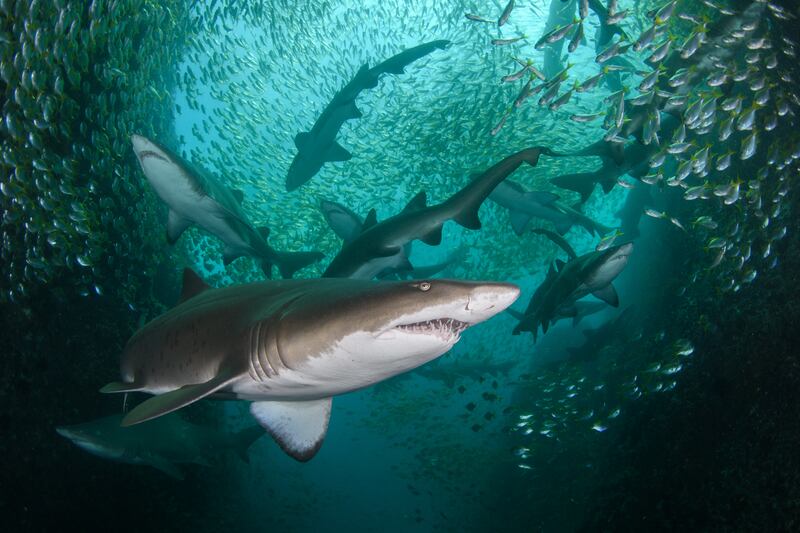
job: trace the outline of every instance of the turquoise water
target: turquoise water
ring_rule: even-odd
[[[330,2],[204,1],[182,2],[29,2],[1,1],[0,89],[3,93],[1,197],[3,398],[8,440],[1,448],[21,489],[3,503],[15,530],[47,530],[73,523],[83,529],[217,529],[301,531],[549,531],[651,529],[794,529],[797,491],[790,444],[796,437],[793,279],[796,248],[793,193],[797,175],[796,5],[788,1],[724,1]],[[309,462],[297,462],[267,434],[248,449],[249,464],[228,453],[230,435],[255,423],[246,401],[200,400],[177,412],[181,420],[223,435],[204,451],[182,454],[202,433],[178,444],[175,457],[161,456],[169,435],[155,430],[108,451],[112,434],[90,445],[57,429],[133,410],[153,389],[113,397],[96,391],[114,380],[132,383],[119,364],[130,336],[178,302],[185,267],[218,289],[286,277],[289,257],[299,258],[292,276],[322,286],[339,277],[378,278],[381,286],[422,277],[438,291],[439,278],[506,282],[521,288],[510,310],[470,328],[435,360],[334,399],[325,442]],[[468,204],[460,200],[496,175],[496,164],[508,157],[516,165]],[[304,331],[327,331],[327,317],[311,314]],[[612,275],[600,267],[616,249],[625,252]],[[336,223],[355,224],[354,242],[343,242]],[[369,263],[388,256],[403,260],[364,274]],[[292,171],[304,161],[317,162],[293,185]],[[417,220],[439,218],[391,233],[397,220]],[[326,218],[329,203],[350,214]],[[397,55],[432,42],[413,57]],[[155,143],[139,150],[136,138]],[[198,382],[187,377],[172,389]]]

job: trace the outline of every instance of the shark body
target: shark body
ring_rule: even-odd
[[[183,479],[183,475],[176,463],[208,464],[226,451],[233,451],[248,463],[247,448],[264,434],[263,429],[256,425],[230,434],[208,427],[188,422],[174,412],[145,424],[121,428],[122,414],[113,415],[77,425],[58,427],[57,432],[74,443],[78,447],[102,458],[125,463],[151,466],[177,479]]]
[[[271,278],[273,264],[277,265],[283,277],[292,277],[295,271],[323,258],[320,252],[283,252],[274,249],[266,243],[269,233],[269,228],[254,228],[248,220],[241,206],[242,193],[222,186],[217,181],[156,142],[139,135],[132,135],[132,145],[145,176],[157,194],[168,206],[167,239],[173,244],[190,225],[195,224],[221,240],[225,246],[223,260],[226,265],[242,256],[251,256],[260,260],[265,274]]]
[[[558,269],[551,265],[545,280],[536,290],[522,318],[513,331],[514,335],[529,330],[536,341],[539,325],[546,332],[561,310],[566,310],[578,300],[590,294],[615,307],[619,305],[619,300],[612,283],[626,265],[633,248],[632,242],[612,247],[600,252],[595,251],[580,256],[565,263],[557,260]]]
[[[563,235],[568,232],[573,225],[577,224],[584,228],[591,235],[597,234],[602,235],[610,231],[607,227],[600,225],[573,208],[560,203],[558,195],[543,191],[527,191],[517,183],[506,179],[496,187],[490,195],[489,199],[510,211],[510,222],[515,233],[519,236],[523,233],[531,218],[538,218],[552,222],[559,234]]]
[[[444,202],[427,207],[424,192],[417,195],[403,211],[364,230],[356,239],[346,244],[329,265],[322,276],[329,277],[345,277],[371,279],[383,268],[379,259],[395,255],[409,242],[418,238],[428,245],[438,245],[441,241],[443,224],[450,219],[469,229],[479,229],[481,225],[478,215],[479,208],[495,187],[513,172],[524,162],[534,167],[542,153],[548,154],[550,150],[540,147],[532,147],[510,155],[490,168]]]
[[[514,285],[443,280],[386,282],[345,279],[316,279],[269,281],[212,289],[188,269],[184,273],[184,287],[181,303],[136,331],[127,344],[120,363],[122,381],[110,383],[100,391],[110,393],[141,391],[156,395],[131,410],[121,422],[126,426],[153,419],[211,395],[251,401],[250,412],[288,454],[299,460],[308,460],[319,450],[327,430],[332,396],[363,388],[412,369],[445,353],[458,341],[463,330],[504,310],[518,297],[519,289]]]
[[[298,133],[293,140],[298,151],[291,164],[286,179],[286,191],[293,191],[311,179],[322,167],[327,162],[347,161],[352,158],[352,154],[335,141],[339,131],[345,122],[362,116],[354,101],[362,91],[376,87],[383,74],[401,74],[408,64],[438,49],[445,49],[451,43],[444,39],[423,44],[404,51],[370,69],[368,64],[362,65],[356,74],[333,98],[320,115],[310,131]]]

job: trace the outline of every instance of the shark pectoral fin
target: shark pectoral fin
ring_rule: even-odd
[[[609,283],[608,285],[596,291],[592,292],[592,295],[614,307],[619,307],[619,298],[617,293],[613,285]]]
[[[183,276],[182,291],[178,303],[182,303],[191,298],[211,288],[208,284],[207,284],[192,270],[186,267],[183,272]]]
[[[514,211],[512,210],[509,217],[512,228],[516,235],[518,236],[522,235],[527,225],[530,220],[530,217],[524,213],[520,211]]]
[[[180,388],[151,398],[138,405],[122,419],[121,426],[125,427],[140,423],[167,414],[208,396],[223,388],[241,376],[242,372],[227,371],[223,370],[217,376],[206,382],[197,384],[187,385]]]
[[[144,386],[135,382],[128,383],[124,382],[111,382],[106,385],[99,390],[99,392],[104,393],[125,393],[132,392],[141,391]]]
[[[163,457],[155,455],[151,455],[145,458],[147,464],[163,472],[176,480],[184,480],[183,472],[173,463]]]
[[[377,214],[375,208],[371,208],[366,216],[364,221],[361,227],[361,232],[363,232],[370,228],[376,224],[377,224]]]
[[[334,141],[325,152],[325,161],[337,162],[340,161],[347,161],[352,158],[352,154],[336,142]]]
[[[358,119],[363,116],[359,109],[356,107],[355,101],[351,100],[345,106],[346,115],[346,119]]]
[[[180,236],[192,223],[189,219],[183,217],[170,209],[168,213],[168,217],[166,229],[168,244],[174,244]]]
[[[296,460],[304,462],[310,460],[318,451],[322,444],[328,428],[332,401],[331,397],[319,400],[287,402],[271,401],[253,402],[250,407],[251,413],[285,452]]]
[[[427,199],[426,192],[423,190],[416,194],[408,203],[401,212],[410,212],[419,210],[425,208],[427,205]]]
[[[442,239],[442,225],[438,225],[437,227],[425,234],[419,238],[426,244],[430,245],[435,246],[440,244]]]
[[[304,147],[308,142],[310,136],[310,132],[300,132],[295,136],[294,141],[296,148],[300,151],[302,151]]]

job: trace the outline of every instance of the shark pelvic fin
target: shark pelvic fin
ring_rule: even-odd
[[[182,291],[178,303],[182,303],[191,298],[211,288],[212,287],[207,284],[192,270],[188,268],[184,268],[183,274]]]
[[[295,272],[318,261],[324,257],[323,253],[316,251],[307,251],[303,252],[279,252],[278,257],[277,264],[282,277],[288,279],[292,277]],[[271,272],[271,263],[270,270]]]
[[[614,307],[619,307],[619,298],[617,293],[613,285],[609,283],[609,284],[602,288],[596,291],[592,292],[592,295]]]
[[[138,405],[123,418],[121,423],[123,427],[134,425],[172,412],[212,394],[228,385],[233,381],[240,378],[243,373],[230,370],[222,370],[219,374],[207,382],[196,384],[186,385],[180,388],[151,398]]]
[[[404,208],[401,212],[408,212],[417,211],[426,207],[427,205],[427,199],[425,191],[421,191],[415,195]]]
[[[301,152],[308,142],[310,136],[310,132],[301,132],[296,135],[294,139],[294,143],[296,147]]]
[[[513,230],[517,236],[522,235],[530,219],[528,215],[521,211],[515,211],[510,211],[509,219]]]
[[[352,154],[340,145],[335,141],[334,141],[325,152],[325,161],[336,162],[343,161],[347,161],[352,158]]]
[[[167,235],[167,240],[169,244],[174,244],[180,236],[192,223],[190,220],[183,217],[170,209],[168,213],[168,217],[166,229]]]
[[[477,230],[481,228],[481,223],[478,214],[478,210],[480,206],[480,203],[469,207],[454,217],[453,220],[465,228],[470,229]]]
[[[143,389],[143,385],[139,384],[134,381],[129,383],[125,382],[112,382],[108,384],[101,388],[99,392],[104,393],[124,393],[140,391]]]
[[[425,234],[419,238],[426,244],[430,245],[435,246],[440,244],[442,239],[442,225],[438,225],[437,227]]]
[[[375,208],[371,208],[366,216],[361,228],[362,233],[363,232],[377,224],[377,214]]]
[[[267,401],[255,402],[251,404],[250,409],[251,413],[264,428],[275,440],[283,451],[295,459],[304,462],[309,460],[319,451],[328,429],[332,401],[331,397],[318,400],[289,402]]]

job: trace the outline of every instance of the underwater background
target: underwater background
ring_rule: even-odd
[[[800,374],[797,275],[800,259],[796,219],[798,167],[797,4],[791,0],[447,1],[0,1],[1,172],[0,383],[1,460],[0,507],[7,531],[98,530],[458,531],[795,530],[800,526]],[[297,271],[294,278],[320,278],[343,245],[320,209],[324,201],[345,205],[363,221],[374,207],[378,222],[394,216],[424,189],[429,205],[444,202],[497,162],[528,147],[545,147],[536,165],[521,165],[510,179],[559,212],[559,221],[535,216],[517,232],[512,212],[491,197],[481,206],[479,231],[447,222],[437,247],[415,241],[408,260],[426,277],[515,282],[523,292],[513,308],[522,313],[555,264],[570,258],[554,240],[563,237],[579,256],[633,241],[633,253],[614,283],[619,301],[581,319],[546,317],[529,331],[511,334],[520,321],[506,312],[468,331],[451,351],[419,369],[335,399],[329,432],[316,458],[296,463],[267,436],[250,446],[247,462],[225,453],[207,465],[180,465],[180,479],[155,468],[102,459],[78,449],[56,429],[123,412],[123,400],[97,391],[119,376],[120,355],[131,334],[177,302],[185,266],[216,288],[266,279],[259,258],[226,259],[220,238],[191,226],[171,246],[165,236],[166,208],[147,180],[131,145],[132,134],[151,138],[242,194],[241,207],[254,226],[268,226],[270,247],[287,251],[318,251],[325,256]],[[297,141],[365,63],[372,67],[414,46],[449,40],[356,94],[358,116],[346,120],[335,138],[351,157],[327,162],[298,188],[287,191],[287,174],[302,144]],[[244,402],[202,401],[181,411],[185,420],[229,434],[253,424]],[[421,277],[400,270],[385,278]]]

